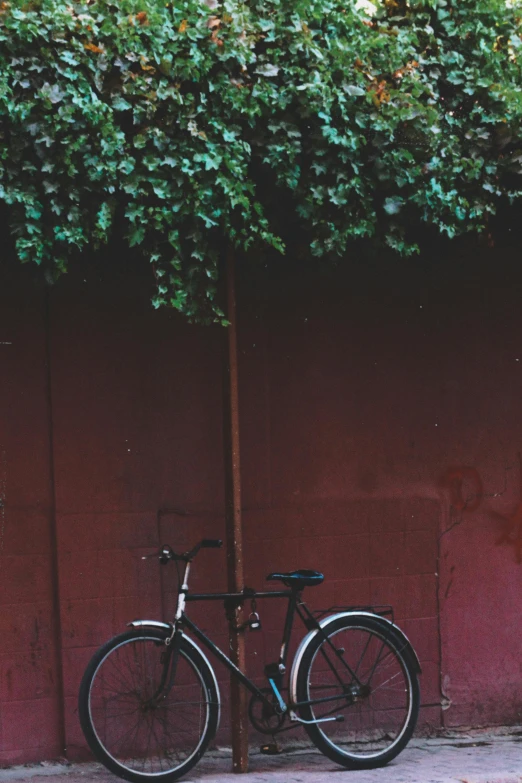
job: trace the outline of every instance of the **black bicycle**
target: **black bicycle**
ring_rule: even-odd
[[[386,615],[387,609],[335,607],[318,615],[310,611],[302,599],[303,589],[322,583],[323,574],[307,570],[270,574],[266,580],[281,582],[286,589],[262,593],[246,588],[240,593],[189,594],[188,581],[192,562],[201,548],[220,547],[220,540],[203,540],[187,553],[179,555],[166,545],[158,554],[161,564],[177,563],[179,583],[177,609],[173,623],[142,620],[130,623],[131,629],[111,639],[95,653],[84,674],[79,693],[79,715],[83,732],[94,755],[113,773],[134,783],[147,779],[174,780],[186,773],[199,761],[219,727],[220,697],[217,679],[209,661],[187,631],[219,659],[252,694],[249,709],[250,721],[259,732],[273,735],[302,723],[314,745],[332,760],[351,770],[384,766],[404,748],[413,734],[419,710],[419,661],[407,637]],[[265,667],[268,687],[259,689],[188,617],[184,609],[188,601],[223,600],[229,617],[243,604],[251,601],[251,613],[245,625],[254,630],[260,624],[256,601],[271,598],[287,598],[288,604],[279,660]],[[288,645],[296,612],[308,631],[298,648],[286,683]],[[179,562],[184,564],[183,579],[179,570]]]

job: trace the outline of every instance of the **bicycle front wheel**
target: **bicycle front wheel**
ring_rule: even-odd
[[[84,734],[93,753],[110,771],[132,783],[140,783],[147,779],[174,780],[189,771],[201,757],[217,730],[219,714],[219,696],[209,663],[185,638],[181,640],[174,678],[170,674],[171,659],[164,642],[168,634],[163,629],[132,629],[112,639],[95,654],[85,672],[79,692],[79,717]]]
[[[418,715],[420,699],[417,671],[410,652],[390,630],[377,618],[358,616],[338,618],[326,631],[327,637],[318,633],[310,643],[300,664],[297,679],[297,697],[300,714],[303,719],[316,722],[305,727],[313,743],[328,757],[347,768],[358,769],[378,767],[387,763],[401,751],[412,736]]]

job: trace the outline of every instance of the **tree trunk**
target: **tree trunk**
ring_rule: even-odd
[[[228,588],[229,592],[239,592],[244,588],[241,505],[240,449],[239,434],[237,336],[235,286],[235,260],[233,249],[228,249],[226,263],[227,305],[227,316],[230,323],[226,333],[226,357],[224,377],[224,427],[226,528],[227,542]],[[248,730],[247,693],[237,680],[231,676],[230,695],[232,730],[233,772],[245,774],[248,770]],[[229,631],[231,659],[241,670],[245,670],[245,646],[244,631],[237,630],[242,621],[242,609],[237,607],[230,617]]]

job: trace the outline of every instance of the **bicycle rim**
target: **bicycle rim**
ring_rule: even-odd
[[[413,707],[411,677],[403,658],[392,642],[376,631],[362,626],[343,627],[329,635],[329,642],[323,641],[313,656],[308,670],[307,697],[312,703],[310,709],[313,720],[341,716],[343,721],[330,721],[314,724],[324,741],[334,749],[352,759],[363,762],[375,760],[392,753],[409,727]]]
[[[174,685],[157,696],[164,671],[164,656],[166,649],[163,640],[147,635],[121,641],[103,657],[93,674],[89,690],[89,712],[92,728],[101,747],[110,759],[126,771],[146,777],[165,775],[189,764],[205,740],[210,716],[209,694],[201,673],[184,651],[180,648]]]

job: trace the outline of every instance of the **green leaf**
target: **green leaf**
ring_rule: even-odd
[[[387,214],[391,215],[395,215],[399,213],[403,207],[404,203],[403,199],[399,197],[388,197],[384,202],[384,209]]]

